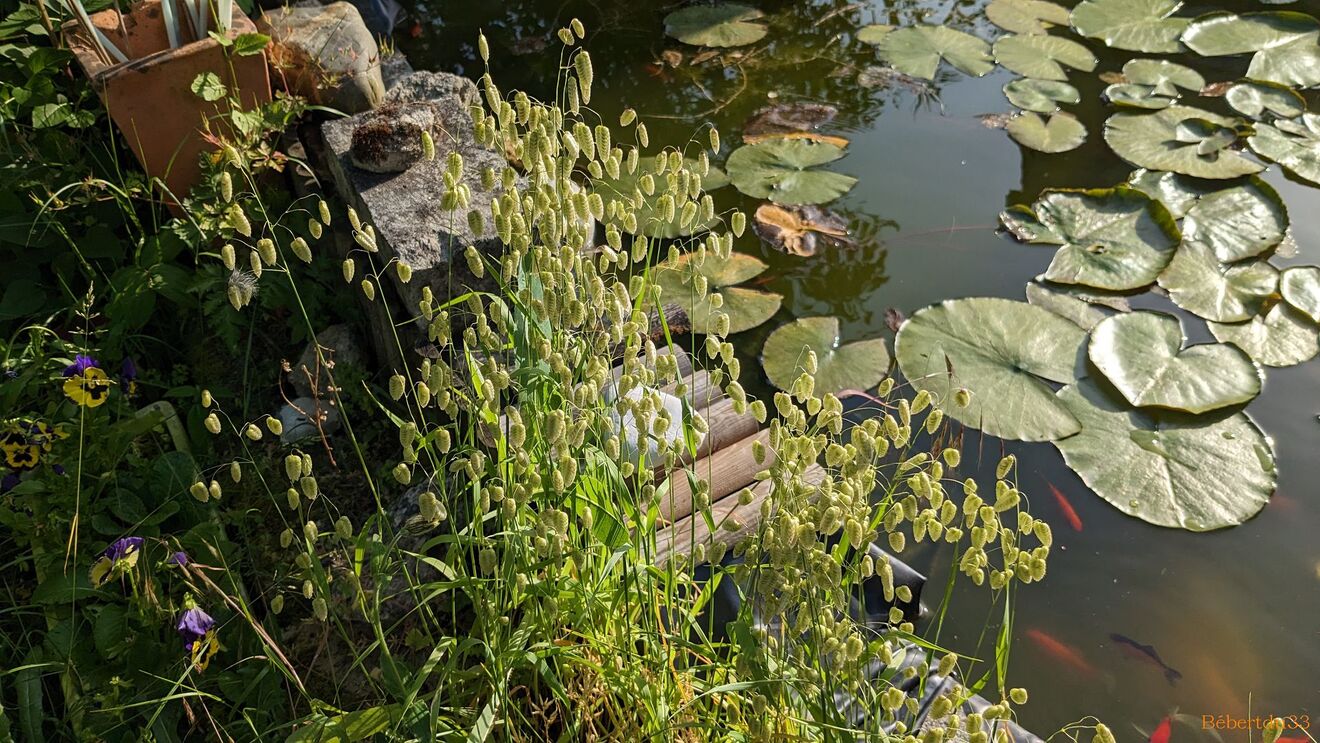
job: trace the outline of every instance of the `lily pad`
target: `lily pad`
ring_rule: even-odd
[[[1249,81],[1242,81],[1231,86],[1225,93],[1226,102],[1238,113],[1259,120],[1267,113],[1278,118],[1292,118],[1303,114],[1306,109],[1305,100],[1288,86],[1272,83]]]
[[[1234,344],[1246,352],[1260,364],[1275,367],[1284,367],[1296,365],[1315,357],[1320,350],[1317,340],[1318,328],[1307,315],[1284,302],[1278,302],[1262,316],[1258,315],[1248,322],[1231,324],[1209,322],[1210,332],[1220,341]]]
[[[806,369],[806,353],[808,349],[815,352],[817,359],[814,390],[818,394],[849,389],[864,389],[875,386],[887,375],[890,358],[884,339],[874,339],[839,345],[839,320],[834,317],[802,318],[774,330],[766,340],[762,353],[762,365],[771,383],[781,390],[787,390]]]
[[[858,40],[866,43],[877,44],[886,35],[895,29],[895,26],[884,24],[870,24],[859,29],[857,35]]]
[[[831,201],[846,193],[857,182],[855,177],[812,168],[837,160],[843,156],[844,150],[836,145],[804,139],[783,139],[766,141],[743,146],[731,153],[726,164],[726,170],[734,186],[743,193],[754,197],[765,198],[780,204],[818,204]]]
[[[1175,254],[1171,263],[1159,277],[1159,283],[1169,294],[1172,301],[1179,307],[1207,320],[1218,322],[1238,322],[1250,319],[1262,309],[1268,297],[1276,291],[1279,281],[1278,270],[1265,261],[1247,261],[1228,266],[1221,264],[1209,247],[1199,242],[1184,242]]]
[[[1203,76],[1192,68],[1165,60],[1143,59],[1133,59],[1124,64],[1122,69],[1123,75],[1129,82],[1152,87],[1155,94],[1168,97],[1177,97],[1179,89],[1195,92],[1200,91],[1206,84]]]
[[[1006,31],[1022,34],[1046,34],[1049,28],[1069,25],[1070,13],[1068,9],[1054,3],[1043,0],[992,0],[985,8],[985,15],[993,23]]]
[[[774,204],[766,203],[758,207],[754,215],[753,227],[758,236],[772,247],[790,254],[800,256],[811,256],[816,253],[818,244],[839,245],[848,242],[848,222],[842,216],[817,206],[782,207]]]
[[[1222,147],[1202,155],[1198,150],[1213,134],[1199,139],[1186,129],[1202,122],[1223,129],[1233,129],[1238,122],[1200,109],[1182,106],[1171,106],[1155,113],[1118,113],[1107,120],[1104,132],[1105,140],[1117,155],[1133,165],[1153,170],[1168,171],[1209,179],[1227,179],[1258,172],[1263,168],[1234,150]]]
[[[1065,383],[1073,380],[1085,333],[1079,326],[1047,310],[1026,303],[996,298],[953,299],[918,311],[901,326],[895,342],[895,354],[905,377],[916,389],[925,389],[947,404],[959,387],[971,391],[971,401],[965,408],[946,404],[946,413],[961,422],[1001,438],[1029,441],[1055,440],[1076,433],[1081,426],[1055,396],[1047,381]]]
[[[666,34],[684,43],[698,46],[721,47],[735,47],[754,43],[762,39],[767,33],[767,27],[756,20],[764,16],[762,12],[754,8],[734,3],[722,3],[713,5],[693,5],[670,13],[665,19]]]
[[[1182,5],[1181,0],[1084,0],[1072,10],[1071,20],[1073,28],[1083,36],[1101,39],[1109,46],[1120,49],[1150,53],[1175,53],[1182,50],[1179,38],[1189,23],[1189,19],[1169,17]]]
[[[1200,197],[1215,190],[1214,186],[1204,181],[1198,181],[1180,174],[1154,170],[1138,169],[1129,176],[1128,183],[1131,187],[1135,188],[1162,202],[1174,218],[1182,219]]]
[[[1179,320],[1171,315],[1154,312],[1136,312],[1104,319],[1092,329],[1088,350],[1090,361],[1133,406],[1164,408],[1197,414],[1248,402],[1261,392],[1261,374],[1254,362],[1238,348],[1225,344],[1204,344],[1182,348],[1186,339]]]
[[[838,115],[838,108],[828,104],[805,101],[799,102],[774,104],[763,108],[751,115],[743,125],[744,142],[747,137],[756,137],[764,135],[804,132],[816,129],[829,123]]]
[[[1209,246],[1220,261],[1229,263],[1256,256],[1279,244],[1283,239],[1290,224],[1286,207],[1275,190],[1259,178],[1251,177],[1239,184],[1204,195],[1189,209],[1183,223],[1183,237],[1186,242],[1198,242]]]
[[[1251,149],[1259,155],[1278,164],[1299,178],[1320,186],[1320,115],[1308,113],[1292,119],[1277,121],[1273,124],[1256,124],[1255,133],[1247,140]]]
[[[1126,514],[1155,525],[1192,531],[1207,531],[1241,524],[1262,510],[1276,486],[1275,460],[1270,442],[1245,414],[1239,413],[1216,419],[1193,419],[1177,413],[1154,413],[1127,410],[1109,399],[1094,383],[1083,381],[1060,390],[1059,399],[1083,426],[1080,434],[1055,442],[1065,461],[1095,493]]]
[[[684,225],[681,218],[681,202],[672,219],[666,219],[659,207],[660,185],[652,196],[648,196],[640,190],[640,181],[646,173],[651,172],[654,180],[662,185],[666,176],[653,174],[648,168],[640,167],[634,173],[628,173],[626,169],[620,169],[618,178],[604,178],[593,180],[592,187],[607,203],[613,200],[626,202],[635,212],[639,232],[649,237],[671,239],[688,236],[711,229],[721,220],[717,216],[706,222],[696,219]],[[728,185],[728,178],[721,170],[711,166],[702,181],[702,190],[708,192]],[[695,159],[685,158],[685,167],[695,172],[698,166]]]
[[[1111,189],[1046,191],[1032,207],[1036,219],[1043,230],[1029,241],[1060,246],[1044,276],[1050,281],[1062,284],[1077,284],[1112,291],[1129,291],[1152,284],[1171,260],[1180,240],[1180,235],[1172,217],[1161,203],[1126,185]]]
[[[767,267],[765,263],[745,254],[734,253],[725,261],[708,254],[704,261],[698,261],[696,255],[689,253],[679,257],[675,263],[664,263],[654,269],[652,275],[653,283],[660,288],[662,302],[677,304],[687,311],[694,333],[709,334],[714,328],[713,319],[717,311],[710,306],[709,293],[717,289],[723,297],[723,304],[719,310],[730,315],[730,334],[742,332],[760,325],[770,319],[778,310],[782,302],[782,295],[735,285],[752,279],[764,272]],[[692,278],[699,274],[707,279],[706,293],[698,293]]]
[[[1313,320],[1320,321],[1320,266],[1297,266],[1285,269],[1280,276],[1280,290],[1284,299],[1288,304],[1304,313]]]
[[[1027,284],[1025,292],[1027,300],[1030,304],[1046,309],[1072,322],[1084,330],[1090,330],[1101,321],[1110,316],[1109,309],[1118,309],[1125,311],[1125,300],[1118,308],[1103,302],[1096,302],[1082,290],[1075,286],[1047,285],[1034,281]]]
[[[1067,77],[1064,66],[1087,72],[1095,68],[1098,60],[1085,46],[1073,40],[1057,36],[1020,34],[1001,37],[994,43],[993,52],[996,63],[1025,77],[1038,79],[1064,81]]]
[[[1185,45],[1202,56],[1218,56],[1253,54],[1247,74],[1251,79],[1305,87],[1320,84],[1320,21],[1301,13],[1276,11],[1243,14],[1215,13],[1198,18],[1189,25],[1181,38]]]
[[[990,53],[990,45],[976,36],[944,26],[919,25],[896,29],[882,36],[877,45],[881,56],[893,67],[903,73],[924,79],[933,79],[942,60],[967,74],[978,78],[994,69]]]
[[[1060,104],[1075,104],[1080,102],[1080,94],[1075,87],[1065,82],[1024,78],[1007,83],[1002,89],[1010,103],[1024,110],[1042,113],[1050,113],[1058,109]]]
[[[1111,103],[1121,106],[1154,110],[1170,107],[1175,102],[1176,98],[1157,94],[1153,86],[1127,82],[1112,84],[1106,87],[1103,92],[1103,96]]]
[[[1012,139],[1021,145],[1044,153],[1053,154],[1074,150],[1085,141],[1087,134],[1085,127],[1074,115],[1064,112],[1055,113],[1047,119],[1034,112],[1027,112],[1011,118],[1004,127]]]

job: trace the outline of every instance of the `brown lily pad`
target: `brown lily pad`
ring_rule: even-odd
[[[814,205],[782,206],[771,203],[764,203],[755,211],[753,227],[758,236],[773,247],[789,254],[805,257],[815,255],[820,244],[837,245],[848,243],[847,221],[838,214]]]
[[[751,144],[778,139],[801,139],[830,144],[842,148],[846,148],[850,142],[848,138],[836,135],[827,135],[814,132],[798,131],[791,131],[787,132],[776,132],[757,134],[746,134],[742,137],[745,143]]]
[[[837,108],[828,104],[807,102],[777,104],[759,110],[746,121],[743,128],[744,136],[798,131],[803,132],[819,128],[833,120],[838,112]]]

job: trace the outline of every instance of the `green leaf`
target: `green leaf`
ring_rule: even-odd
[[[906,379],[917,389],[929,390],[945,407],[945,413],[963,423],[1000,438],[1030,441],[1050,441],[1077,433],[1080,424],[1057,399],[1046,382],[1073,382],[1085,334],[1077,325],[1045,309],[1024,303],[994,297],[950,300],[918,311],[901,326],[895,342],[895,356]],[[960,408],[953,404],[954,392],[961,387],[971,391],[970,405]]]
[[[1081,424],[1081,433],[1054,443],[1068,464],[1095,493],[1125,513],[1155,525],[1192,531],[1208,531],[1244,523],[1263,508],[1276,486],[1274,457],[1269,441],[1247,416],[1239,412],[1228,417],[1192,418],[1183,414],[1127,410],[1105,396],[1092,382],[1083,381],[1060,390],[1058,398]]]
[[[356,743],[370,739],[371,737],[388,729],[401,710],[400,705],[388,705],[369,708],[332,717],[315,715],[297,730],[285,739],[285,743]]]
[[[1068,25],[1070,16],[1068,9],[1054,3],[1043,0],[992,0],[985,8],[985,15],[992,23],[1009,32],[1024,34],[1046,34],[1051,27]]]
[[[903,73],[923,79],[933,79],[942,60],[963,72],[974,77],[984,76],[994,68],[990,53],[990,45],[978,37],[944,26],[919,25],[896,29],[884,35],[877,45],[881,56],[893,67]]]
[[[1233,186],[1204,195],[1188,210],[1183,225],[1183,239],[1188,242],[1199,242],[1209,247],[1221,262],[1230,263],[1257,256],[1279,244],[1287,232],[1289,221],[1286,207],[1276,191],[1259,178],[1252,177]]]
[[[1180,174],[1155,170],[1138,169],[1129,176],[1128,184],[1164,204],[1174,218],[1182,219],[1200,197],[1215,190],[1217,184],[1198,181]]]
[[[1023,78],[1007,83],[1002,89],[1010,103],[1024,110],[1042,113],[1051,113],[1057,110],[1060,104],[1075,104],[1080,102],[1080,94],[1074,86],[1064,82]]]
[[[1027,300],[1030,304],[1050,311],[1072,322],[1084,330],[1089,330],[1102,320],[1111,315],[1111,309],[1123,312],[1131,311],[1127,301],[1121,297],[1105,296],[1078,286],[1046,284],[1034,281],[1027,284],[1025,292]]]
[[[1305,100],[1289,87],[1275,83],[1244,81],[1233,85],[1225,92],[1225,100],[1233,110],[1245,116],[1259,120],[1267,113],[1279,118],[1290,118],[1299,116],[1305,112],[1306,106]]]
[[[1277,269],[1263,261],[1247,261],[1229,266],[1221,264],[1209,247],[1202,242],[1185,242],[1178,249],[1171,263],[1159,277],[1159,283],[1169,294],[1172,301],[1179,307],[1205,319],[1218,322],[1236,322],[1248,320],[1261,310],[1268,297],[1276,291],[1279,279]]]
[[[189,487],[200,479],[200,473],[196,464],[191,455],[185,452],[171,451],[159,456],[152,465],[147,481],[154,503],[164,502],[177,495],[186,492]]]
[[[250,56],[261,53],[267,46],[271,40],[269,36],[259,33],[252,32],[240,34],[233,39],[233,47],[235,52],[241,56]]]
[[[1063,66],[1087,72],[1095,68],[1097,60],[1085,46],[1073,40],[1057,36],[1041,35],[1012,35],[1002,37],[994,43],[993,54],[996,62],[1007,69],[1029,78],[1063,81],[1068,78]]]
[[[887,374],[891,359],[883,339],[866,340],[843,345],[839,344],[839,320],[834,317],[802,318],[774,330],[766,340],[761,354],[762,365],[771,383],[782,390],[789,390],[795,381],[806,369],[806,357],[808,349],[816,354],[815,394],[833,393],[848,389],[864,389],[876,386]]]
[[[1190,24],[1182,37],[1183,43],[1202,56],[1223,56],[1243,54],[1253,54],[1246,76],[1256,80],[1306,87],[1320,84],[1320,22],[1310,16],[1294,12],[1260,12],[1247,14],[1215,13],[1200,17]]]
[[[1005,128],[1011,138],[1019,144],[1030,149],[1050,154],[1055,154],[1075,149],[1085,141],[1087,134],[1085,127],[1074,115],[1064,112],[1055,113],[1047,119],[1034,112],[1025,112],[1009,120]]]
[[[882,38],[890,32],[894,30],[894,26],[886,24],[870,24],[859,29],[857,35],[858,40],[865,43],[878,44]]]
[[[698,261],[695,254],[682,254],[675,263],[665,263],[653,269],[652,282],[661,289],[661,302],[677,304],[688,312],[693,332],[704,334],[712,333],[715,309],[710,306],[709,293],[717,288],[723,297],[723,306],[718,310],[730,316],[729,333],[738,333],[763,324],[777,312],[782,302],[782,297],[777,294],[733,285],[752,279],[765,271],[766,264],[748,255],[733,252],[727,260],[722,260],[709,253],[704,261]],[[706,293],[698,293],[693,280],[696,275],[704,276],[708,287]]]
[[[756,20],[764,16],[761,11],[744,5],[732,3],[720,3],[713,5],[693,5],[670,13],[665,19],[666,34],[684,43],[698,46],[721,47],[734,47],[755,43],[766,35],[767,27]]]
[[[1313,320],[1320,321],[1320,266],[1296,266],[1285,269],[1280,275],[1279,285],[1282,296],[1288,304],[1304,313]]]
[[[93,628],[93,640],[97,651],[104,659],[112,659],[121,654],[130,637],[127,612],[121,605],[111,604],[103,607],[98,611]]]
[[[1273,124],[1257,124],[1253,135],[1249,137],[1248,143],[1252,150],[1262,157],[1278,164],[1296,176],[1313,184],[1320,185],[1320,115],[1305,113],[1299,117],[1278,121]]]
[[[1176,99],[1156,94],[1152,86],[1130,83],[1118,83],[1107,86],[1103,91],[1103,95],[1109,102],[1119,106],[1156,110],[1166,108],[1172,105]]]
[[[1198,414],[1248,402],[1260,393],[1262,380],[1260,370],[1247,354],[1228,344],[1205,344],[1182,348],[1186,339],[1178,318],[1168,314],[1142,311],[1111,317],[1099,323],[1092,329],[1088,353],[1091,362],[1133,406],[1165,408]]]
[[[843,156],[845,150],[833,144],[805,139],[775,139],[742,146],[729,155],[726,167],[730,180],[738,190],[750,196],[769,199],[779,204],[819,204],[831,201],[846,193],[857,182],[854,177],[813,168],[837,160]]]
[[[1317,340],[1318,328],[1307,315],[1284,302],[1278,302],[1262,316],[1258,315],[1246,323],[1227,324],[1214,322],[1208,324],[1211,332],[1218,341],[1235,344],[1260,364],[1275,367],[1284,367],[1296,365],[1315,357],[1320,350]]]
[[[1153,170],[1168,171],[1209,179],[1227,179],[1258,172],[1263,168],[1232,149],[1222,149],[1206,154],[1198,153],[1199,141],[1183,142],[1178,135],[1188,127],[1179,126],[1198,120],[1208,122],[1218,127],[1234,129],[1237,121],[1199,109],[1176,105],[1153,113],[1117,113],[1106,122],[1104,134],[1105,140],[1117,155],[1136,166]]]
[[[1169,17],[1182,5],[1181,0],[1084,0],[1075,7],[1071,16],[1072,27],[1081,35],[1102,40],[1109,46],[1120,49],[1150,53],[1175,53],[1182,50],[1179,38],[1189,23],[1189,19]]]
[[[1198,93],[1206,84],[1204,77],[1197,71],[1189,67],[1164,60],[1144,59],[1133,59],[1124,64],[1121,72],[1128,82],[1151,87],[1158,96],[1176,97],[1179,89]]]
[[[213,102],[225,97],[229,92],[216,74],[208,71],[200,74],[194,79],[191,85],[192,92],[208,102]]]
[[[1059,284],[1077,284],[1112,291],[1125,291],[1142,288],[1153,282],[1170,262],[1180,239],[1176,225],[1163,205],[1141,192],[1125,186],[1109,189],[1081,191],[1065,190],[1045,192],[1033,207],[1036,219],[1043,228],[1030,242],[1060,245],[1045,275],[1046,279]]]

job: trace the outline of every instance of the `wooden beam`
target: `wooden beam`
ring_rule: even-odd
[[[689,477],[707,481],[710,487],[710,502],[715,502],[755,481],[755,474],[773,464],[773,453],[767,445],[764,462],[756,462],[753,452],[755,443],[768,444],[771,431],[767,428],[720,449],[686,467],[677,469],[668,477],[669,491],[661,500],[661,517],[670,522],[692,514],[693,508],[692,490]]]

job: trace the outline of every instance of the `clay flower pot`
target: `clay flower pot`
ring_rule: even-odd
[[[228,52],[212,37],[170,48],[160,0],[142,0],[123,16],[113,8],[90,15],[92,23],[130,59],[120,64],[106,64],[75,21],[63,26],[66,42],[145,171],[166,183],[165,200],[177,214],[179,202],[201,179],[200,154],[216,149],[203,135],[204,122],[209,120],[212,131],[229,133],[230,98],[236,90],[244,111],[272,100],[265,53],[243,56]],[[213,102],[205,101],[191,89],[195,78],[205,72],[215,73],[232,95]],[[229,37],[256,32],[254,24],[235,7]]]

